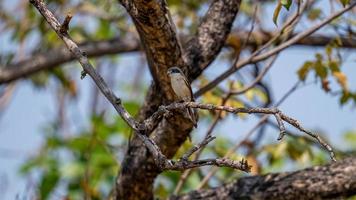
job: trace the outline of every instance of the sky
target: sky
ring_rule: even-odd
[[[53,94],[57,92],[51,87],[43,89],[36,89],[27,81],[18,81],[12,98],[7,108],[0,116],[0,199],[7,200],[23,197],[28,194],[28,181],[18,174],[19,167],[30,155],[35,155],[43,140],[43,132],[46,124],[56,117],[56,99]],[[349,130],[356,130],[356,115],[355,108],[350,105],[342,107],[338,104],[338,99],[326,93],[320,89],[320,85],[313,84],[296,91],[279,107],[285,114],[299,120],[307,128],[313,130],[321,130],[327,135],[334,146],[343,147],[342,133]],[[271,85],[273,89],[273,98],[278,100],[290,89],[298,79],[296,72],[306,59],[314,59],[314,54],[324,49],[318,48],[291,47],[279,55],[274,65],[265,78]],[[79,124],[78,128],[88,126],[88,113],[90,109],[90,98],[93,82],[88,77],[79,82],[79,89],[78,102],[71,102],[69,114],[77,121],[71,123]],[[254,125],[257,118],[251,115],[244,121],[231,118],[217,128],[216,135],[225,134],[229,137],[236,139],[236,134],[242,135]],[[121,77],[129,77],[136,68],[141,56],[134,54],[128,54],[120,59],[116,75],[124,73]],[[349,78],[350,88],[356,88],[356,51],[354,50],[349,56],[342,69]],[[214,63],[205,73],[210,77],[216,77],[221,70],[220,63]],[[271,129],[265,139],[266,142],[276,142],[278,131]],[[143,68],[142,77],[143,82],[148,85],[150,81],[149,71]],[[80,68],[74,67],[72,76],[79,80]],[[114,90],[118,96],[125,96],[125,92],[121,91],[119,87],[115,87]],[[4,45],[4,39],[0,43]],[[55,84],[52,79],[51,84]],[[196,86],[193,90],[197,90]]]

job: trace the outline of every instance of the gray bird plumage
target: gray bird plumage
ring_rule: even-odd
[[[172,67],[168,69],[167,74],[169,75],[171,82],[171,86],[173,90],[179,99],[180,101],[189,102],[194,101],[192,90],[190,85],[183,72],[180,68],[176,67]],[[188,114],[195,127],[197,127],[197,114],[195,110],[191,108],[188,108]]]

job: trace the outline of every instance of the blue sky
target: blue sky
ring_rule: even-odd
[[[54,119],[56,115],[56,99],[54,95],[56,91],[50,87],[43,89],[36,89],[27,81],[18,81],[15,91],[10,103],[0,117],[0,199],[13,199],[18,195],[27,195],[26,185],[27,181],[18,175],[18,168],[28,156],[35,155],[42,142],[43,134],[43,129],[47,123]],[[342,107],[338,104],[338,98],[325,93],[320,88],[320,84],[307,86],[293,93],[280,108],[284,113],[297,119],[307,128],[313,130],[317,129],[325,132],[335,146],[343,148],[342,134],[348,130],[356,130],[356,116],[355,109],[350,104]],[[323,48],[313,48],[293,47],[281,53],[271,70],[265,78],[272,86],[274,99],[278,100],[297,80],[296,71],[307,59],[313,59],[316,52],[323,51]],[[71,101],[68,115],[75,119],[76,129],[88,126],[88,110],[90,110],[90,94],[93,84],[89,77],[79,81],[80,73],[80,67],[73,67],[73,76],[79,83],[79,89],[78,102]],[[231,119],[218,127],[217,134],[226,134],[236,141],[236,134],[244,134],[256,121],[256,117],[250,115],[247,121]],[[136,54],[129,54],[120,59],[118,66],[117,74],[125,74],[120,77],[129,77],[136,68],[141,57]],[[349,56],[342,69],[349,79],[350,88],[356,88],[356,51],[354,50]],[[211,78],[217,76],[221,63],[215,63],[205,73]],[[278,132],[271,129],[264,142],[275,142]],[[142,73],[143,84],[150,84],[150,77],[146,68]],[[128,96],[121,88],[117,87],[114,89],[118,96]],[[0,37],[0,46],[6,45],[6,38]],[[120,80],[119,83],[124,83],[128,80]]]

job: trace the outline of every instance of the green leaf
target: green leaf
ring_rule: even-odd
[[[30,159],[25,162],[20,168],[20,173],[24,175],[30,173],[31,171],[39,166],[41,161],[39,157],[35,157],[37,158]]]
[[[277,26],[277,20],[282,7],[282,5],[280,1],[279,0],[273,14],[273,21],[276,26]]]
[[[349,0],[340,0],[340,1],[344,7],[348,4],[349,4]]]
[[[313,21],[321,17],[321,10],[317,8],[316,9],[312,9],[308,12],[307,16],[309,20]]]
[[[339,101],[340,103],[340,105],[344,105],[350,98],[351,100],[351,94],[348,92],[343,92],[343,93]]]
[[[321,78],[321,79],[325,79],[326,78],[328,73],[327,68],[321,63],[323,62],[317,61],[314,66],[315,71],[317,76]]]
[[[305,153],[309,153],[310,151],[310,145],[307,144],[305,140],[306,139],[300,138],[294,138],[288,141],[287,151],[286,151],[288,155],[292,160],[297,160],[295,161],[302,159],[303,154]]]
[[[133,101],[126,101],[125,103],[124,101],[124,106],[129,113],[134,116],[135,115],[138,113],[140,106],[141,105],[137,102]]]
[[[312,67],[313,67],[314,63],[310,61],[308,61],[303,64],[303,65],[297,72],[299,79],[303,81],[305,80],[308,73]]]
[[[281,3],[288,11],[289,9],[292,4],[292,0],[281,0]]]
[[[33,85],[37,88],[44,88],[48,82],[49,80],[49,73],[46,71],[39,71],[39,72],[34,74],[30,76],[30,79]]]
[[[100,39],[104,39],[109,38],[114,36],[114,34],[110,25],[110,22],[109,22],[105,20],[100,20],[99,23],[99,27],[97,29],[96,33],[96,37]]]
[[[49,196],[51,192],[56,186],[60,177],[60,175],[57,169],[53,168],[52,169],[45,173],[44,173],[39,187],[40,195],[41,199],[47,199]]]
[[[332,72],[339,72],[340,71],[339,64],[337,61],[330,61],[328,64],[329,67]]]
[[[347,143],[352,145],[352,147],[356,147],[356,131],[348,131],[343,135],[344,139]]]

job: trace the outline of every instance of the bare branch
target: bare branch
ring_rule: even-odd
[[[224,158],[219,158],[215,159],[208,159],[192,161],[181,160],[177,162],[172,162],[165,167],[165,169],[170,170],[182,170],[199,167],[209,165],[214,165],[220,167],[228,167],[246,172],[250,172],[251,166],[248,165],[247,160],[235,161]]]
[[[321,137],[316,134],[309,131],[302,127],[298,121],[287,116],[282,113],[280,113],[280,117],[285,121],[296,128],[314,138],[328,151],[329,151],[330,156],[333,161],[336,161],[334,152],[333,151],[330,145],[327,144]]]
[[[67,49],[63,48],[51,49],[47,52],[35,53],[29,58],[0,67],[0,84],[7,83],[33,74],[39,71],[53,68],[65,63],[73,61],[75,58]],[[115,38],[99,41],[88,41],[78,44],[79,48],[86,52],[88,57],[98,57],[123,53],[135,52],[140,51],[140,41],[129,33],[126,38]],[[255,47],[260,44],[264,44],[272,39],[272,33],[268,32],[254,31],[248,40],[248,32],[240,31],[233,31],[230,35],[237,40],[247,41],[247,47]],[[292,45],[302,45],[307,47],[324,46],[328,44],[331,41],[335,40],[335,37],[327,36],[318,34],[320,35],[312,35],[300,40]],[[341,37],[340,39],[342,48],[354,48],[356,45],[356,40],[350,37]],[[181,40],[185,41],[188,36],[183,36]],[[230,43],[226,43],[225,46],[228,47]],[[292,34],[292,37],[299,34]]]
[[[237,91],[232,91],[231,94],[236,95],[242,94],[246,92],[256,86],[263,78],[267,73],[269,70],[273,65],[275,60],[276,60],[277,56],[277,55],[272,56],[266,65],[266,66],[258,76],[248,85],[242,88]]]
[[[274,115],[275,117],[280,130],[280,134],[278,138],[276,139],[278,140],[282,140],[285,134],[286,134],[286,130],[281,117],[279,113],[278,113]]]
[[[184,160],[188,160],[189,157],[194,153],[199,150],[203,148],[210,142],[216,138],[215,136],[209,136],[206,138],[200,143],[196,145],[183,155],[182,158]]]
[[[181,200],[204,199],[212,200],[235,199],[253,199],[276,200],[281,200],[304,199],[308,200],[317,199],[346,199],[346,198],[356,194],[356,157],[352,157],[322,166],[317,166],[293,172],[274,173],[263,175],[244,177],[230,183],[211,189],[204,189],[196,190],[180,196],[172,196],[169,200]]]
[[[162,115],[165,110],[174,110],[178,109],[182,110],[188,107],[212,110],[222,110],[234,113],[251,113],[280,114],[282,119],[304,132],[307,132],[297,121],[287,116],[286,116],[277,109],[261,108],[234,108],[227,106],[215,106],[211,104],[201,104],[193,102],[183,103],[178,104],[176,103],[170,105],[158,111],[159,114],[153,115],[154,116],[144,123],[140,124],[134,120],[121,104],[121,100],[115,96],[111,89],[106,84],[100,75],[98,75],[83,52],[78,47],[69,36],[67,32],[61,32],[60,29],[61,26],[58,21],[51,12],[47,9],[42,1],[38,0],[31,0],[31,2],[43,16],[64,42],[68,48],[76,57],[82,66],[85,72],[89,74],[102,92],[129,126],[133,128],[137,133],[147,130],[145,126],[151,121],[155,121],[157,115]],[[191,169],[193,167],[211,164],[222,166],[240,167],[244,165],[239,165],[234,162],[226,160],[214,159],[199,161],[187,161],[183,159],[185,161],[173,163],[164,159],[165,157],[160,151],[155,143],[144,135],[138,134],[138,135],[144,142],[146,146],[154,156],[157,164],[159,165],[161,169],[184,169],[184,165]],[[212,139],[208,139],[200,145],[200,148],[208,143]],[[186,157],[189,157],[192,153],[189,152]],[[309,135],[316,136],[310,132],[308,132]],[[154,125],[150,125],[149,127],[154,127]],[[320,144],[324,145],[327,143],[322,143]],[[194,152],[194,148],[193,150],[190,152]],[[332,152],[331,147],[330,150]]]
[[[179,180],[174,190],[173,194],[177,195],[181,189],[183,187],[184,183],[192,171],[192,169],[187,169],[189,170],[183,171],[185,172],[181,175]],[[219,111],[215,118],[213,122],[210,126],[206,133],[203,141],[211,137],[213,131],[216,127],[221,118],[221,115],[223,111]],[[222,101],[221,105],[225,105],[228,100],[231,96],[231,93],[228,93],[223,99],[222,97]],[[195,160],[199,159],[203,149],[199,149],[195,156]],[[232,90],[232,87],[229,89]]]
[[[275,116],[279,125],[281,133],[279,137],[280,139],[285,132],[285,128],[282,122],[282,120],[288,123],[303,132],[316,139],[322,147],[324,147],[329,153],[332,160],[336,161],[334,153],[330,145],[329,145],[324,141],[317,135],[309,131],[302,127],[298,121],[284,114],[277,108],[247,108],[243,107],[239,108],[235,108],[230,106],[221,106],[210,104],[203,104],[195,102],[186,102],[184,103],[173,103],[167,106],[165,106],[165,110],[175,111],[176,110],[183,110],[187,108],[187,107],[196,108],[207,110],[216,110],[229,112],[235,114],[242,113],[246,113],[250,114],[254,113],[261,114],[269,114]]]
[[[246,133],[244,138],[239,142],[237,143],[225,153],[224,157],[228,157],[229,156],[239,148],[244,142],[248,140],[257,129],[264,124],[267,123],[278,129],[282,129],[278,125],[269,120],[268,119],[269,115],[256,115],[261,117],[260,119],[253,128]],[[296,91],[296,90],[300,84],[299,80],[298,82],[293,85],[283,96],[275,105],[275,107],[279,107],[292,93]],[[201,189],[217,171],[219,169],[215,167],[213,167],[205,176],[203,179],[197,187],[197,189]],[[290,131],[289,133],[288,131],[288,135],[291,135]],[[310,138],[305,137],[308,139]]]
[[[71,13],[68,13],[66,16],[66,17],[63,23],[62,23],[59,31],[62,33],[67,33],[69,28],[69,24],[72,18],[73,17]]]
[[[118,98],[107,85],[99,74],[97,74],[95,70],[89,61],[85,53],[81,51],[77,45],[70,37],[67,32],[60,32],[61,25],[55,17],[52,12],[47,9],[43,1],[39,0],[31,0],[30,2],[33,4],[46,20],[52,28],[63,41],[67,47],[83,67],[83,70],[91,76],[93,80],[100,90],[110,102],[123,119],[135,130],[137,130],[137,123],[134,119],[124,108],[121,103],[121,99]]]
[[[170,15],[164,0],[148,1],[137,0],[131,1],[122,0],[121,2],[132,17],[146,49],[147,59],[156,84],[152,84],[146,96],[145,102],[140,111],[139,118],[141,120],[148,118],[162,105],[169,104],[173,100],[171,92],[164,90],[171,89],[167,80],[166,69],[174,65],[181,65],[180,55],[181,50],[176,47],[180,47],[176,38],[170,38],[176,35],[171,33],[175,26],[170,19]],[[139,138],[135,137],[131,140],[123,162],[123,167],[117,180],[117,189],[119,198],[132,199],[153,199],[153,186],[154,180],[159,173],[155,164],[145,148]],[[229,34],[230,26],[225,26],[234,20],[223,16],[231,16],[232,11],[236,14],[238,10],[237,0],[214,0],[211,4],[209,10],[213,11],[216,10],[215,15],[205,14],[207,24],[203,22],[205,29],[198,28],[201,32],[198,31],[196,38],[197,43],[189,42],[189,44],[198,44],[192,50],[197,53],[191,59],[186,59],[189,50],[183,51],[184,58],[182,61],[188,63],[183,65],[184,71],[192,81],[193,78],[191,70],[200,66],[190,64],[194,62],[200,63],[204,58],[204,64],[211,52],[213,52],[209,59],[214,59],[216,52],[210,51],[210,49],[214,50],[219,49],[224,45],[225,34],[218,34],[223,33]],[[176,152],[186,139],[192,129],[193,125],[186,118],[177,112],[176,114],[166,118],[159,123],[156,128],[151,134],[152,138],[160,148],[163,153],[169,158],[173,157]],[[132,194],[132,190],[141,190],[140,194]],[[207,38],[206,42],[200,43],[202,38]],[[142,23],[149,23],[153,26],[146,26]],[[146,178],[142,180],[143,173]],[[137,16],[134,11],[139,11]],[[165,45],[167,41],[170,45]],[[150,59],[150,57],[155,57],[155,59]],[[227,5],[223,2],[229,2]],[[208,44],[212,46],[202,45]],[[207,55],[205,51],[209,51]]]
[[[248,172],[251,168],[245,160],[238,162],[226,159],[210,159],[189,161],[188,158],[196,151],[202,148],[213,139],[208,138],[193,148],[178,161],[169,160],[162,152],[161,148],[151,139],[146,134],[154,129],[165,115],[178,110],[182,110],[188,107],[211,110],[222,110],[233,113],[258,113],[271,114],[275,116],[277,120],[284,121],[294,126],[300,130],[310,135],[318,140],[318,142],[330,152],[332,158],[335,159],[331,147],[320,139],[320,137],[306,130],[295,120],[285,115],[275,108],[234,108],[226,106],[218,106],[207,104],[201,104],[192,102],[180,104],[176,103],[161,107],[147,119],[140,123],[135,120],[125,109],[122,105],[120,100],[107,85],[100,75],[95,70],[89,61],[85,52],[81,51],[76,43],[70,37],[67,32],[67,27],[69,23],[70,19],[61,25],[51,12],[46,7],[42,0],[31,0],[30,2],[36,7],[57,34],[64,42],[70,51],[83,67],[83,74],[88,74],[93,80],[100,90],[113,106],[119,114],[134,131],[136,135],[145,145],[151,154],[154,161],[157,166],[154,171],[150,176],[154,176],[163,170],[181,170],[208,165],[224,166]],[[162,73],[161,70],[168,66],[168,63],[161,64],[162,69],[158,66],[151,66],[151,70],[158,75]],[[161,53],[165,54],[151,59],[152,64],[156,63],[155,59],[159,59],[168,55],[162,52]],[[180,63],[180,52],[175,52],[174,54],[178,60],[171,61]],[[164,77],[155,77],[159,83],[166,81]],[[132,3],[128,1],[124,1],[128,9],[132,8]],[[168,95],[164,99],[172,100],[169,96],[169,92],[166,91]],[[153,53],[153,49],[147,50],[149,52]],[[189,128],[184,131],[189,133]],[[174,44],[174,47],[177,47],[178,43]],[[135,23],[144,23],[135,21]],[[133,15],[138,13],[130,13]],[[150,41],[155,43],[158,41]],[[284,124],[282,129],[284,129]]]
[[[33,55],[29,58],[4,66],[0,66],[0,84],[7,83],[33,74],[39,71],[44,70],[50,69],[65,63],[72,61],[76,59],[72,53],[63,47],[61,48],[53,49],[43,53],[37,53]],[[127,37],[123,38],[114,38],[109,40],[97,41],[89,41],[82,43],[78,45],[81,50],[87,54],[88,57],[96,57],[120,53],[125,53],[138,51],[140,48],[140,44],[137,38],[131,37]]]
[[[138,137],[142,140],[153,156],[156,164],[160,170],[182,170],[197,167],[208,165],[212,165],[228,167],[248,172],[251,167],[243,160],[239,162],[226,159],[209,159],[193,161],[188,161],[187,158],[198,149],[203,147],[213,139],[210,138],[203,142],[196,148],[194,148],[185,155],[182,160],[176,161],[168,160],[162,153],[157,145],[152,140],[142,133],[146,133],[148,129],[151,132],[151,128],[155,127],[154,123],[158,123],[159,116],[164,115],[167,110],[163,108],[158,110],[158,111],[143,123],[138,123],[126,110],[122,105],[120,99],[114,95],[114,94],[99,74],[97,74],[95,70],[85,55],[71,38],[66,31],[61,31],[61,26],[53,14],[49,11],[41,0],[31,0],[31,2],[38,10],[57,34],[64,42],[68,48],[75,56],[83,68],[85,73],[89,74],[101,91],[114,107],[119,114],[134,131]]]
[[[340,16],[351,9],[355,6],[356,6],[356,1],[354,2],[353,2],[349,5],[328,17],[319,23],[304,31],[296,35],[287,41],[272,49],[264,53],[257,55],[251,54],[253,55],[249,57],[240,61],[233,66],[229,69],[220,75],[208,84],[195,93],[194,96],[197,97],[210,90],[220,83],[232,74],[238,70],[249,64],[254,63],[256,63],[269,57],[289,47],[299,41],[312,34],[319,29],[329,23],[334,19]]]

